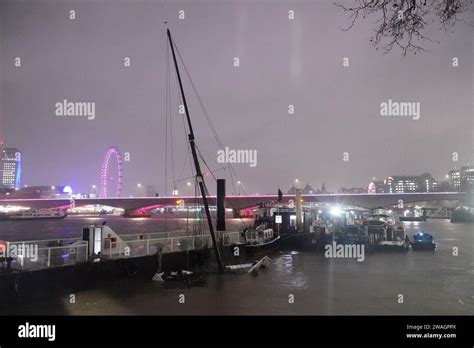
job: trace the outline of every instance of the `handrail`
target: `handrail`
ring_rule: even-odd
[[[10,241],[0,240],[0,242],[7,242],[10,244],[33,244],[41,242],[42,243],[46,242],[63,241],[80,241],[83,239],[79,238],[55,238],[55,239],[35,240],[28,240],[14,241]]]

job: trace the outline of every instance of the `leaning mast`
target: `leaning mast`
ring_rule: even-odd
[[[171,48],[174,63],[176,72],[184,107],[188,125],[189,131],[188,138],[191,149],[192,154],[196,172],[196,179],[199,185],[205,210],[210,232],[214,247],[220,272],[223,272],[223,267],[219,248],[216,239],[214,232],[214,229],[211,217],[208,201],[205,190],[204,180],[197,155],[195,142],[195,138],[186,100],[176,57],[173,42],[170,31],[171,30],[167,29],[167,34]]]

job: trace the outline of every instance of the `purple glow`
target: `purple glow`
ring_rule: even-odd
[[[112,145],[107,151],[104,159],[102,164],[100,176],[100,186],[101,198],[107,198],[108,172],[109,162],[113,154],[117,162],[117,184],[116,188],[115,197],[120,197],[122,189],[123,179],[123,167],[122,156],[118,148]]]

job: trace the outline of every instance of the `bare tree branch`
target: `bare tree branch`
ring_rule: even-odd
[[[350,25],[342,30],[347,31],[353,28],[357,20],[361,17],[364,19],[371,15],[379,15],[374,35],[370,40],[377,49],[381,49],[386,53],[397,47],[401,49],[404,56],[408,53],[416,53],[427,50],[422,47],[424,41],[434,41],[425,35],[429,23],[434,24],[438,23],[445,31],[450,30],[458,21],[463,21],[462,16],[473,4],[473,0],[350,0],[353,6],[349,6],[339,3],[334,4],[345,12],[349,14]]]

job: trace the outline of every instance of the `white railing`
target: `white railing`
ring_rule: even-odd
[[[111,242],[110,239],[105,239],[102,248],[102,256],[110,258],[136,257],[155,254],[159,252],[164,253],[162,254],[176,252],[193,250],[212,247],[212,240],[210,234],[205,235],[185,236],[177,236],[166,238],[146,238],[130,240],[125,240],[121,239]]]
[[[162,253],[162,254],[210,248],[213,247],[212,239],[210,234],[198,235],[187,235],[186,231],[174,231],[172,232],[161,232],[149,234],[135,234],[121,235],[117,238],[105,238],[102,242],[101,256],[111,259],[129,257],[137,257]],[[55,239],[35,241],[24,241],[10,242],[9,245],[27,245],[31,250],[14,255],[11,265],[11,269],[34,270],[69,265],[87,261],[88,257],[88,242],[77,238],[70,238],[66,239]],[[242,237],[240,232],[219,232],[217,238],[225,246],[242,243]],[[57,244],[71,243],[67,245],[57,245]]]
[[[88,255],[88,242],[79,240],[72,244],[60,246],[46,247],[40,247],[32,241],[25,242],[25,241],[10,243],[10,252],[12,251],[11,244],[28,246],[28,249],[19,249],[15,251],[15,255],[10,255],[13,259],[11,266],[12,269],[25,270],[38,270],[53,267],[65,266],[87,261]]]
[[[240,232],[225,232],[223,233],[222,234],[222,244],[225,246],[242,243],[244,242],[244,238],[242,236]]]
[[[123,240],[127,241],[132,240],[154,239],[168,238],[182,236],[189,236],[190,234],[185,230],[174,230],[176,231],[162,232],[149,233],[143,234],[138,233],[132,234],[122,234],[118,236]]]
[[[16,244],[14,245],[19,245],[23,244],[28,245],[37,245],[39,249],[40,248],[50,247],[57,246],[61,246],[67,243],[67,244],[71,244],[82,240],[79,238],[55,238],[57,239],[35,240],[31,240],[11,241],[8,242],[11,245]],[[59,244],[63,244],[61,245],[51,245],[55,243]],[[5,243],[6,243],[6,241],[0,241]]]

